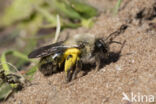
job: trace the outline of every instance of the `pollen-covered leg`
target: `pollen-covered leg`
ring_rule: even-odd
[[[70,82],[72,78],[73,70],[72,72],[73,68],[72,66],[66,73],[66,82]]]
[[[66,76],[66,80],[67,82],[71,81],[74,70],[74,67],[76,63],[77,58],[77,54],[71,54],[69,55],[68,55],[65,61],[65,68]]]

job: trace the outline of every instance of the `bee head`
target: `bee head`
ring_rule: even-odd
[[[107,53],[108,52],[108,48],[109,48],[107,43],[102,39],[96,39],[95,42],[94,46],[95,44],[94,49],[94,51],[97,52],[102,51],[100,52]]]

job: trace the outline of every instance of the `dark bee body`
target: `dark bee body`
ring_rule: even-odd
[[[45,75],[50,75],[59,71],[61,71],[61,67],[59,67],[58,62],[60,62],[56,60],[51,56],[53,55],[51,55],[41,58],[39,63],[40,65],[38,66],[40,66],[39,70]]]
[[[105,59],[108,58],[110,50],[109,49],[110,44],[115,43],[121,44],[122,43],[118,42],[112,40],[127,28],[126,26],[121,26],[119,30],[114,32],[111,34],[105,39],[99,38],[95,38],[95,36],[90,34],[88,34],[76,35],[70,38],[66,41],[57,42],[57,43],[42,47],[31,52],[28,57],[31,58],[36,58],[41,57],[40,64],[40,70],[44,75],[48,75],[62,70],[64,69],[66,74],[66,81],[68,82],[76,77],[77,73],[82,69],[82,64],[86,62],[89,63],[95,63],[96,65],[96,69],[98,70],[100,66],[101,62],[101,59]]]
[[[58,64],[61,59],[61,55],[62,55],[66,48],[62,46],[63,47],[57,47],[60,46],[63,44],[63,41],[60,42],[46,46],[39,48],[31,52],[28,56],[30,58],[36,58],[41,57],[39,64],[39,70],[45,75],[49,75],[54,73],[60,70],[61,69]]]

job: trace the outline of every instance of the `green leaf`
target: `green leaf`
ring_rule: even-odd
[[[42,0],[13,0],[10,6],[6,8],[5,12],[2,18],[0,26],[1,25],[8,26],[16,22],[17,21],[18,21],[25,18],[29,17],[30,15],[33,11],[33,7],[34,5],[38,5],[42,3],[44,1]]]
[[[2,53],[1,60],[2,69],[4,70],[6,74],[10,73],[9,66],[7,65],[6,56],[7,52],[3,52],[5,53]],[[8,53],[9,53],[9,52],[8,51]]]
[[[2,67],[6,74],[6,75],[11,73],[9,67],[7,63],[8,63],[6,59],[6,56],[11,54],[12,55],[22,59],[26,61],[36,62],[35,61],[35,60],[30,59],[27,57],[28,56],[17,51],[12,50],[8,50],[8,51],[3,52],[1,57],[1,61],[0,59]]]
[[[28,36],[35,35],[40,28],[41,28],[43,21],[43,16],[41,14],[37,13],[33,13],[32,16],[32,18],[29,18],[25,20],[20,22],[18,26],[19,28],[20,29],[21,29],[27,33],[31,35]]]
[[[83,26],[89,28],[91,28],[92,27],[94,23],[92,18],[88,19],[82,19],[81,23],[82,25]]]
[[[72,5],[68,5],[64,0],[51,0],[47,2],[58,12],[58,14],[59,12],[61,16],[62,14],[67,17],[73,19],[81,19],[81,17],[78,12],[75,11],[71,6]]]
[[[1,83],[0,86],[0,100],[6,99],[12,92],[13,90],[11,86],[7,83]]]
[[[32,80],[32,78],[34,74],[38,69],[38,65],[33,66],[30,70],[29,68],[29,71],[25,74],[28,76],[30,76],[29,80]]]
[[[35,6],[35,9],[44,17],[49,21],[47,22],[50,22],[52,26],[52,27],[56,27],[56,14],[50,14],[49,11],[46,10],[46,9],[38,7],[39,6]]]
[[[79,1],[81,0],[69,0],[70,4],[70,6],[71,4],[73,8],[78,12],[85,18],[89,18],[97,15],[97,10],[93,7],[89,5],[84,3],[84,2]]]

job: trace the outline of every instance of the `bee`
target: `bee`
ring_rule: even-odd
[[[39,69],[44,75],[48,75],[64,70],[66,74],[66,82],[68,82],[76,78],[78,72],[82,69],[83,63],[87,62],[88,63],[95,63],[96,65],[96,70],[98,70],[100,66],[101,62],[101,59],[107,58],[109,55],[110,50],[109,48],[110,44],[115,43],[121,44],[122,43],[118,42],[112,40],[121,33],[128,27],[124,25],[122,26],[121,26],[119,30],[116,31],[109,35],[106,39],[100,38],[96,38],[95,35],[89,34],[80,34],[71,36],[70,38],[65,41],[61,41],[56,43],[41,47],[31,52],[28,56],[30,58],[41,58],[39,64]]]

